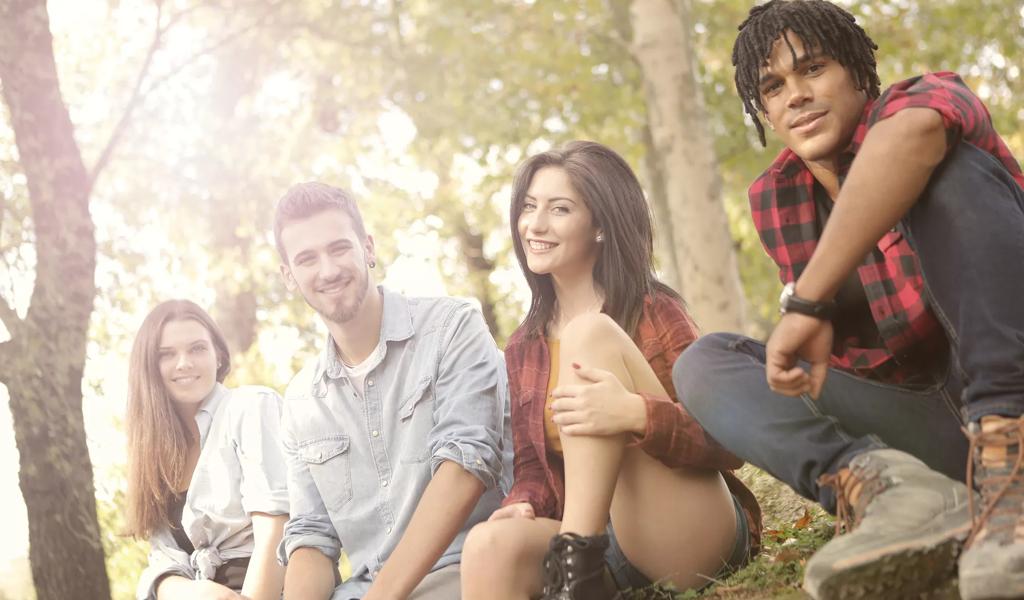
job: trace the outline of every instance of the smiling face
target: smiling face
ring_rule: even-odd
[[[162,381],[169,395],[174,402],[183,405],[197,406],[209,395],[217,381],[218,360],[210,332],[200,322],[193,319],[183,319],[168,321],[161,330],[157,352],[159,369]]]
[[[539,169],[534,175],[525,196],[517,224],[517,232],[525,254],[528,268],[535,274],[548,274],[558,277],[573,277],[592,272],[598,257],[597,229],[594,225],[592,214],[586,203],[573,188],[565,169],[550,166]]]
[[[342,324],[354,318],[366,303],[370,281],[368,264],[374,257],[373,238],[368,235],[362,240],[355,229],[349,216],[339,209],[329,209],[306,218],[287,223],[281,230],[281,242],[287,257],[287,264],[282,265],[282,273],[289,290],[299,292],[308,304],[328,322]]]
[[[761,68],[759,89],[766,119],[781,141],[807,163],[815,163],[834,171],[836,159],[849,144],[862,115],[867,96],[863,90],[858,90],[848,70],[829,56],[819,54],[814,48],[807,48],[798,36],[787,32],[774,43],[766,65]],[[795,52],[796,60],[794,65],[790,44]]]

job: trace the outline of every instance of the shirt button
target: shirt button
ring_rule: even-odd
[[[386,532],[389,536],[392,532],[394,530],[390,527],[389,526],[386,530]]]
[[[382,487],[386,487],[388,486],[388,482],[389,481],[385,480],[381,482]]]
[[[483,465],[483,461],[480,459],[476,459],[475,463],[478,465]]]
[[[368,387],[373,387],[374,385],[374,380],[370,379],[366,381],[368,382],[367,383]]]
[[[373,430],[371,435],[373,436],[371,437],[377,437],[379,436],[379,432],[377,430]]]

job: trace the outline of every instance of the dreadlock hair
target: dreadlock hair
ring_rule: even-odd
[[[753,119],[762,147],[766,145],[765,131],[758,115],[765,111],[759,87],[760,69],[766,65],[776,39],[783,39],[789,47],[795,65],[797,59],[796,52],[784,34],[788,31],[799,37],[805,46],[833,58],[851,74],[857,89],[865,91],[870,99],[880,96],[880,80],[877,74],[874,52],[878,47],[857,22],[852,14],[840,7],[825,0],[771,0],[764,4],[751,8],[747,17],[739,26],[739,34],[733,47],[732,62],[735,68],[735,84],[744,106],[745,112]]]

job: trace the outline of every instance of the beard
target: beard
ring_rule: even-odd
[[[305,297],[307,304],[311,307],[326,321],[340,324],[348,322],[354,318],[363,304],[367,295],[369,287],[368,282],[368,269],[363,269],[348,286],[353,289],[345,291],[353,291],[354,297],[351,302],[347,302],[343,296],[332,309],[313,301],[309,297]],[[329,285],[331,281],[324,284]]]

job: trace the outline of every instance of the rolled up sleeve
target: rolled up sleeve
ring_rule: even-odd
[[[287,514],[289,510],[287,471],[280,438],[281,397],[270,389],[260,388],[253,395],[252,399],[242,404],[243,415],[239,421],[238,446],[242,473],[240,490],[242,506],[246,513],[260,512],[274,515]]]
[[[307,465],[297,451],[295,442],[289,427],[289,412],[286,405],[282,419],[281,436],[281,443],[287,474],[287,484],[290,507],[288,519],[277,554],[279,562],[283,565],[287,565],[290,555],[299,548],[308,547],[315,548],[336,563],[340,556],[341,544],[337,533],[311,476]]]
[[[150,540],[150,550],[148,558],[148,564],[140,576],[136,591],[136,600],[157,600],[157,584],[165,575],[178,575],[192,580],[195,574],[190,565],[188,554],[177,547],[173,540],[168,532],[157,532]]]
[[[459,305],[447,318],[442,329],[439,366],[435,384],[434,425],[429,437],[432,473],[446,460],[454,462],[476,477],[489,489],[498,488],[502,475],[502,459],[504,416],[507,399],[507,385],[503,358],[478,311],[467,305]]]

